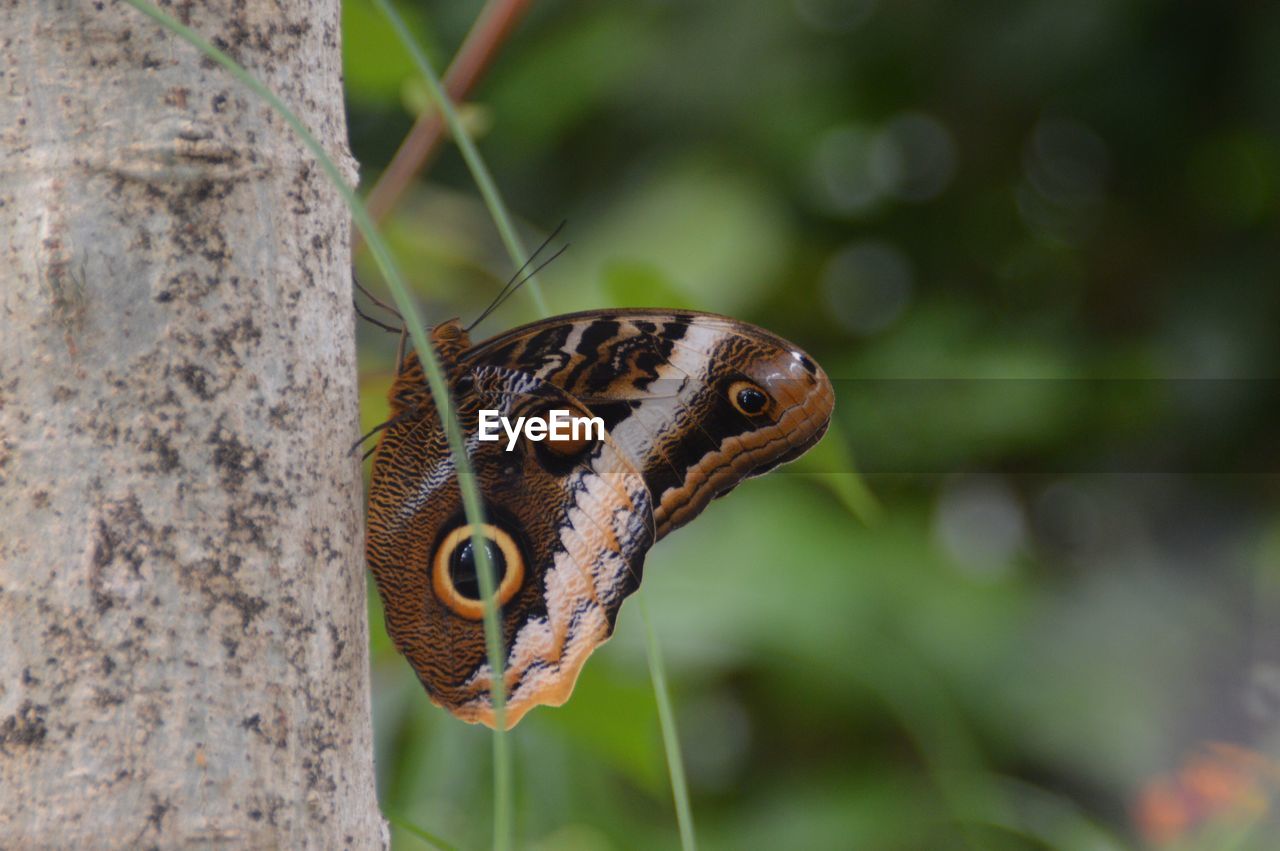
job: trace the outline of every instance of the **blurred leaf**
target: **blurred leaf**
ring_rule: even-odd
[[[1267,214],[1275,211],[1280,189],[1280,146],[1274,136],[1257,133],[1239,132],[1211,139],[1192,153],[1188,177],[1195,200],[1224,225],[1235,227],[1254,224]]]
[[[647,256],[646,264],[678,293],[677,297],[720,313],[743,312],[765,295],[785,261],[790,238],[778,200],[763,186],[721,165],[696,159],[664,164],[640,180],[624,185],[608,213],[590,224],[585,236],[575,236],[575,249],[566,256],[561,274],[578,283],[578,292],[595,292],[603,272],[618,263],[637,265],[636,256]]]
[[[602,285],[610,304],[622,307],[663,307],[696,310],[697,308],[686,295],[678,291],[667,276],[654,264],[641,261],[630,261],[619,260],[606,264],[602,274]]]
[[[403,83],[416,75],[412,60],[401,47],[394,31],[383,16],[366,0],[342,3],[343,50],[344,81],[348,99],[389,105],[399,104]],[[423,44],[431,43],[428,19],[421,7],[398,4],[398,10]]]
[[[621,676],[604,661],[585,666],[575,689],[573,699],[558,709],[539,710],[536,724],[556,731],[561,739],[590,753],[592,757],[605,763],[653,796],[665,798],[668,794],[653,695],[647,681]]]
[[[543,32],[541,39],[517,45],[493,73],[494,83],[488,94],[500,132],[506,136],[506,144],[519,152],[522,157],[542,157],[559,138],[577,128],[606,98],[611,89],[635,69],[640,60],[658,47],[642,9],[638,4],[579,7],[578,13],[561,21],[560,26]]]
[[[807,473],[833,493],[851,514],[867,525],[874,525],[881,518],[881,507],[857,470],[843,424],[834,416],[827,433],[822,440],[791,466],[793,471]]]

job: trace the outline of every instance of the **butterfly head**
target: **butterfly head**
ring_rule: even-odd
[[[453,364],[465,350],[471,347],[470,337],[458,318],[453,318],[438,324],[432,327],[429,334],[432,345],[442,362],[446,364]]]

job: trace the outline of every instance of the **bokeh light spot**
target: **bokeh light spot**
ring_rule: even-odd
[[[956,147],[950,131],[934,117],[918,112],[904,112],[890,120],[871,142],[870,161],[872,174],[883,192],[903,201],[918,203],[936,198],[951,182],[956,166]]]
[[[877,5],[877,0],[794,0],[794,6],[797,16],[806,24],[818,31],[833,33],[846,33],[854,31],[864,24],[874,11]]]
[[[871,159],[873,135],[869,129],[861,125],[849,124],[830,129],[819,141],[812,164],[816,187],[823,206],[836,213],[859,216],[868,214],[881,200],[883,193],[882,184],[874,177]]]
[[[941,494],[934,520],[934,537],[959,570],[976,579],[997,580],[1012,572],[1014,557],[1026,543],[1026,523],[1022,507],[1016,495],[1004,480],[995,476],[977,476],[958,480],[945,487]]]
[[[891,243],[873,240],[853,242],[833,255],[823,271],[821,285],[823,296],[833,319],[850,332],[859,335],[869,335],[887,328],[901,315],[909,302],[913,287],[913,273],[910,261],[903,252]]]

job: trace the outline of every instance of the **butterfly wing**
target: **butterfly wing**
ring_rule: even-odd
[[[610,436],[642,476],[652,497],[657,538],[692,519],[715,497],[726,493],[743,480],[799,456],[822,437],[835,404],[831,383],[820,367],[799,348],[757,326],[713,314],[664,310],[623,309],[564,315],[517,328],[477,345],[463,354],[463,362],[475,365],[493,364],[533,375],[572,395],[605,421]]]
[[[457,370],[452,387],[470,461],[485,504],[485,537],[498,577],[508,699],[506,721],[509,727],[536,704],[559,705],[567,699],[586,657],[611,634],[621,601],[638,587],[644,556],[655,538],[651,500],[643,478],[609,437],[561,449],[521,440],[508,452],[506,436],[496,442],[478,440],[478,411],[487,408],[511,419],[556,408],[582,411],[582,405],[562,390],[532,374],[497,365],[474,365]],[[433,701],[465,720],[495,724],[489,692],[492,672],[487,659],[469,527],[463,513],[456,470],[435,411],[427,396],[415,416],[402,417],[385,431],[376,456],[369,503],[367,558],[383,601],[388,632],[414,668]]]

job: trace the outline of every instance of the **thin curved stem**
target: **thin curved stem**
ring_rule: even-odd
[[[647,640],[647,658],[656,699],[660,726],[662,735],[683,851],[696,851],[696,839],[685,773],[675,721],[666,680],[661,650],[648,612],[646,600],[642,596],[638,601],[645,625]]]
[[[473,141],[461,122],[454,106],[422,49],[413,38],[402,18],[387,0],[374,0],[375,4],[385,15],[396,31],[424,79],[474,179],[515,267],[520,267],[527,257],[527,252],[514,227],[508,210],[487,167],[484,163]],[[549,311],[535,275],[529,277],[526,287],[540,315],[547,315]]]
[[[450,99],[457,104],[466,99],[531,4],[531,0],[489,0],[471,28],[444,75],[443,86]],[[429,163],[443,138],[444,123],[440,111],[428,109],[422,112],[367,196],[366,205],[375,221],[380,222],[393,210],[413,180]],[[352,251],[360,249],[357,242]]]

